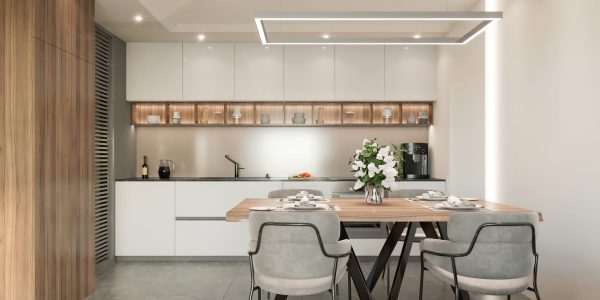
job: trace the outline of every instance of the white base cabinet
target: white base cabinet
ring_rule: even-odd
[[[115,256],[175,256],[175,209],[175,182],[117,182],[115,190]]]
[[[177,256],[246,256],[248,252],[249,238],[248,222],[227,222],[223,220],[178,220],[176,223],[176,243],[175,247]]]
[[[282,185],[281,181],[204,181],[200,182],[176,182],[176,217],[219,217],[224,218],[227,211],[246,198],[266,198],[270,190],[281,189]]]
[[[258,181],[254,182],[238,181],[191,181],[167,182],[149,181],[145,182],[127,181],[116,182],[115,216],[115,230],[116,256],[247,256],[249,236],[247,222],[228,222],[224,220],[227,211],[246,198],[266,198],[270,190],[283,189],[315,189],[323,191],[325,198],[340,197],[362,197],[362,193],[350,192],[349,188],[355,184],[351,181]],[[445,181],[405,181],[399,183],[398,188],[407,189],[425,189],[445,191]],[[383,240],[375,239],[355,239],[356,250],[359,255],[377,255]]]

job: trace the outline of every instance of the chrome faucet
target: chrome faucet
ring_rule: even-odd
[[[239,170],[246,169],[239,166],[241,165],[236,161],[230,158],[229,155],[225,155],[225,158],[234,164],[234,176],[235,178],[239,178]]]

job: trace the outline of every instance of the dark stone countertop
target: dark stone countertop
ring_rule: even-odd
[[[136,177],[132,178],[128,178],[118,179],[116,181],[151,181],[159,182],[163,181],[167,182],[169,181],[173,182],[182,181],[301,181],[355,181],[356,179],[352,177],[313,177],[309,179],[290,179],[286,177],[273,177],[269,178],[261,177],[241,177],[237,178],[231,177],[172,177],[168,179],[161,179],[157,177],[151,177],[147,179],[143,179],[140,177]],[[428,179],[413,179],[409,180],[403,179],[397,179],[400,181],[446,181],[443,179],[432,178]]]

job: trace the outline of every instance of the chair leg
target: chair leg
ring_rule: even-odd
[[[267,300],[270,300],[270,292],[267,291]]]
[[[455,287],[455,300],[460,300],[460,289],[457,287]]]
[[[261,300],[262,295],[262,291],[260,287],[257,288],[258,294],[258,300]]]
[[[348,266],[347,271],[348,288],[348,300],[350,300],[352,299],[351,294],[352,286],[352,282],[350,274],[350,269]]]
[[[253,298],[255,287],[253,286],[251,286],[250,292],[249,294],[249,298],[247,299],[252,300]]]
[[[507,300],[511,300],[511,295],[507,295]]]
[[[422,300],[423,289],[424,281],[424,268],[423,257],[421,254],[421,262],[420,279],[420,285],[419,296],[419,300]]]

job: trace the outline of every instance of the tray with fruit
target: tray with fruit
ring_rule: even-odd
[[[288,179],[293,180],[309,180],[313,177],[312,176],[309,172],[304,172],[302,173],[296,174],[288,177]]]

